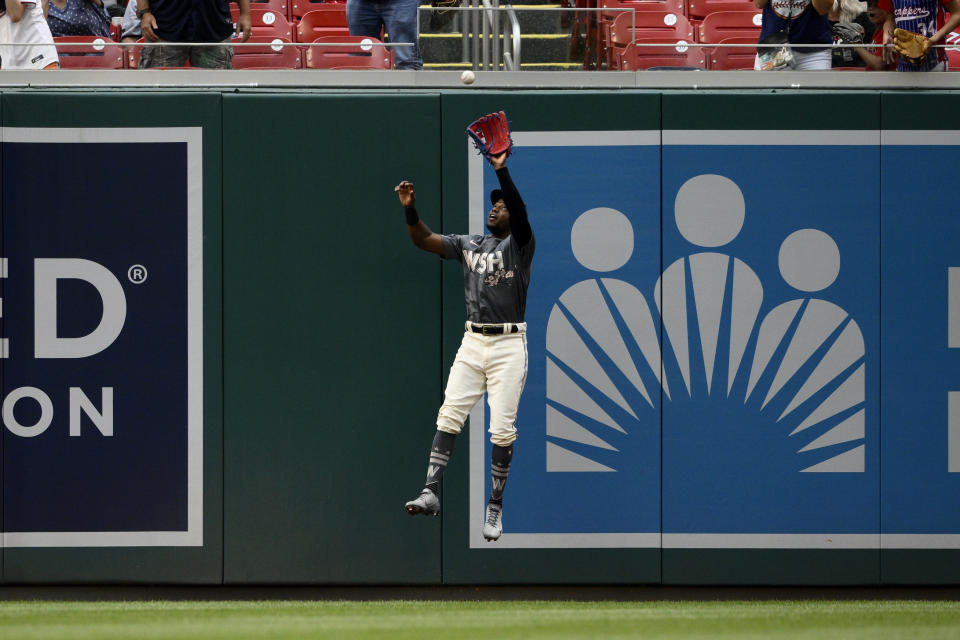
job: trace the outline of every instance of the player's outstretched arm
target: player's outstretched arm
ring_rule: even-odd
[[[524,203],[506,168],[506,160],[509,153],[504,153],[497,156],[490,156],[490,163],[495,169],[499,181],[504,202],[510,215],[509,219],[511,234],[518,247],[523,247],[528,244],[532,236],[532,229],[530,225],[526,208]]]
[[[408,233],[413,243],[420,249],[444,256],[444,249],[442,236],[432,232],[429,228],[419,217],[415,207],[415,195],[414,186],[411,182],[403,180],[395,188],[399,199],[405,210]]]

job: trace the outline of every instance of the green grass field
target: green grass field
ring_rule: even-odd
[[[960,603],[931,601],[811,601],[661,602],[611,602],[509,601],[505,602],[405,601],[354,602],[350,601],[108,602],[0,602],[0,638],[23,640],[58,638],[80,639],[229,638],[487,638],[494,640],[509,638],[544,639],[573,638],[719,638],[810,639],[906,638],[917,640],[960,637]]]

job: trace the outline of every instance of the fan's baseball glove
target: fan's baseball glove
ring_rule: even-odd
[[[905,30],[897,28],[894,32],[894,45],[897,52],[901,57],[912,64],[917,65],[922,64],[925,60],[931,46],[930,40],[925,36]]]

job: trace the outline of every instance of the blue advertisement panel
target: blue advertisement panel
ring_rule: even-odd
[[[630,144],[622,132],[610,132],[611,146],[598,145],[598,132],[541,135],[520,131],[511,170],[530,208],[538,243],[527,308],[529,372],[518,421],[518,464],[512,469],[502,542],[508,547],[824,548],[879,548],[880,541],[880,227],[879,132],[663,132],[661,148],[655,132],[635,132]],[[489,488],[489,447],[481,430],[471,431],[471,547],[483,548],[479,520]],[[494,174],[479,159],[471,160],[471,233],[483,232],[486,193],[495,186]],[[815,167],[843,167],[844,180],[828,181]],[[471,422],[483,425],[484,409],[478,405]]]
[[[575,132],[514,132],[517,151],[509,162],[512,175],[527,205],[537,242],[526,309],[529,371],[517,418],[519,437],[504,508],[504,533],[496,548],[541,547],[658,547],[660,523],[660,395],[659,328],[651,295],[660,265],[659,131]],[[471,487],[471,547],[483,547],[480,520],[490,488],[489,467],[490,446],[483,429],[470,429]],[[495,173],[470,149],[470,233],[482,233],[488,206],[487,194],[498,185]],[[471,416],[471,425],[485,425],[482,402]]]
[[[3,543],[5,547],[138,546],[202,546],[202,238],[200,128],[104,129],[47,129],[7,128],[3,130],[3,317]],[[118,158],[150,158],[148,180],[140,163],[118,162]],[[57,188],[50,187],[54,169]]]
[[[663,141],[663,273],[658,283],[664,328],[664,390],[670,390],[663,411],[663,547],[876,548],[879,544],[880,361],[879,212],[879,132],[759,131],[665,131]],[[831,178],[833,167],[843,179]]]
[[[960,490],[960,226],[950,177],[960,153],[960,135],[952,131],[884,131],[881,173],[884,177],[882,226],[883,296],[883,478],[882,527],[884,548],[960,548],[960,511],[956,507]]]

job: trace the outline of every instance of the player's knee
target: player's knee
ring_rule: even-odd
[[[461,432],[465,419],[445,412],[442,407],[437,419],[437,429],[452,434],[458,434]]]
[[[454,435],[459,435],[461,428],[456,428],[437,424],[437,430]]]
[[[516,429],[513,429],[508,432],[495,432],[491,433],[490,441],[495,445],[503,447],[507,447],[517,439],[518,435]]]

